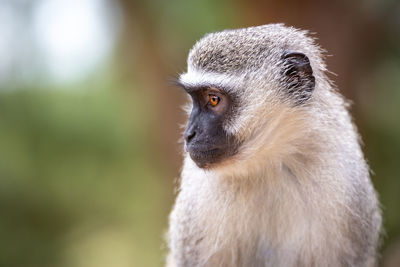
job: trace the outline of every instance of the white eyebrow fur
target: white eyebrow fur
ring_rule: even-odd
[[[179,78],[179,82],[183,85],[189,87],[213,86],[218,88],[222,88],[229,93],[229,89],[236,84],[240,84],[244,81],[242,76],[234,76],[216,73],[212,73],[208,72],[193,70],[188,70],[188,72],[181,74]]]

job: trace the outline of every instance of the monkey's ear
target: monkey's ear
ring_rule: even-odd
[[[295,100],[297,104],[302,104],[310,98],[315,87],[315,78],[313,75],[313,71],[308,58],[306,55],[300,52],[289,51],[285,51],[282,57],[284,64],[284,70],[283,72],[287,79],[287,88],[288,92]]]

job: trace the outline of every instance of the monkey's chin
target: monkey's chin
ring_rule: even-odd
[[[210,169],[214,167],[219,163],[222,162],[225,157],[225,153],[219,149],[210,149],[212,150],[202,151],[189,151],[189,154],[191,158],[198,167],[204,169]]]

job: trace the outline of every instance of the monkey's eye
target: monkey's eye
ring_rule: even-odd
[[[208,97],[208,103],[213,107],[217,106],[220,101],[220,98],[218,96],[211,94],[209,94]]]

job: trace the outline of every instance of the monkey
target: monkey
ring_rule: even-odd
[[[279,24],[267,25],[236,29],[207,34],[195,44],[188,54],[187,71],[179,76],[177,82],[188,95],[188,123],[183,135],[184,143],[184,158],[177,198],[169,218],[167,266],[255,266],[376,266],[379,257],[378,252],[381,228],[381,211],[376,192],[370,179],[369,169],[361,149],[360,138],[349,111],[348,101],[342,96],[327,75],[324,52],[307,31]]]

